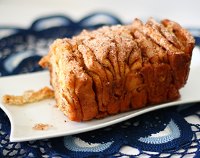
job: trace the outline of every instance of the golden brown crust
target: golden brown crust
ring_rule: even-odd
[[[51,47],[50,52],[50,61],[52,69],[51,73],[52,79],[52,84],[55,90],[55,94],[58,108],[62,110],[71,120],[80,121],[85,120],[89,120],[93,118],[97,115],[97,104],[95,100],[95,95],[92,89],[93,81],[90,76],[90,75],[85,72],[84,68],[84,64],[82,56],[78,50],[78,46],[76,42],[67,38],[62,40],[56,40]],[[91,97],[87,98],[87,95]]]
[[[169,30],[175,34],[175,35],[181,43],[185,46],[183,50],[185,52],[191,54],[195,43],[195,39],[193,37],[187,30],[183,28],[177,23],[168,19],[165,19],[160,22]]]
[[[132,24],[124,26],[120,25],[108,27],[103,27],[93,31],[83,31],[78,35],[70,39],[63,39],[56,40],[52,46],[48,55],[42,59],[40,63],[42,66],[49,67],[51,76],[51,82],[54,89],[58,107],[72,120],[81,121],[104,117],[108,115],[144,107],[149,105],[162,103],[174,100],[180,98],[179,89],[185,85],[187,80],[193,47],[194,47],[194,38],[184,29],[178,24],[169,20],[164,20],[158,24],[154,19],[150,18],[145,24],[137,18]]]

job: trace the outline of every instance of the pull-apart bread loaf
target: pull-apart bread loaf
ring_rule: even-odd
[[[123,26],[119,25],[108,27],[106,26],[93,31],[82,31],[79,35],[75,36],[71,39],[66,38],[62,39],[57,39],[51,46],[48,55],[42,58],[40,62],[41,66],[49,68],[50,72],[51,83],[55,92],[55,96],[58,108],[62,110],[71,120],[78,121],[90,120],[94,118],[99,118],[118,113],[128,111],[132,109],[138,109],[150,105],[172,101],[180,98],[179,89],[185,85],[188,77],[191,58],[195,41],[191,34],[175,22],[168,20],[164,20],[158,23],[151,17],[144,25],[139,19],[135,19],[132,24]]]

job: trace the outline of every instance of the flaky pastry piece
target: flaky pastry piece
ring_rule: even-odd
[[[105,26],[93,31],[84,30],[78,35],[71,38],[57,39],[51,46],[48,55],[42,58],[39,64],[44,67],[48,67],[50,71],[51,84],[55,92],[55,97],[58,108],[62,110],[71,120],[78,121],[90,120],[94,118],[99,118],[118,113],[128,111],[132,109],[138,109],[147,106],[177,100],[180,96],[179,91],[186,83],[188,76],[193,47],[195,42],[190,33],[175,22],[168,20],[164,20],[158,23],[151,17],[145,24],[138,19],[135,19],[132,24],[128,25]]]
[[[2,98],[3,103],[7,104],[16,105],[21,105],[29,103],[37,102],[43,100],[43,99],[54,98],[54,91],[51,89],[47,87],[45,87],[37,91],[28,90],[30,91],[25,91],[23,95],[18,96],[12,95],[4,95]]]

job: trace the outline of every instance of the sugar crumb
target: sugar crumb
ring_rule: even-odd
[[[48,124],[38,123],[39,124],[35,124],[33,128],[35,130],[46,130],[50,128],[50,127],[54,127],[53,126]]]

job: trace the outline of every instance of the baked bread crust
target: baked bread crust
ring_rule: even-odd
[[[144,107],[148,105],[158,104],[175,100],[180,97],[179,91],[186,83],[188,76],[193,47],[195,42],[190,33],[175,22],[166,19],[158,23],[152,17],[144,24],[139,19],[135,19],[131,25],[118,25],[110,27],[106,26],[93,31],[82,31],[79,35],[75,36],[71,39],[66,38],[62,39],[57,39],[51,46],[48,55],[42,58],[39,64],[44,67],[48,67],[51,75],[51,83],[55,92],[55,96],[58,108],[62,110],[71,120],[78,121],[90,120],[94,118],[99,118],[114,114]]]

